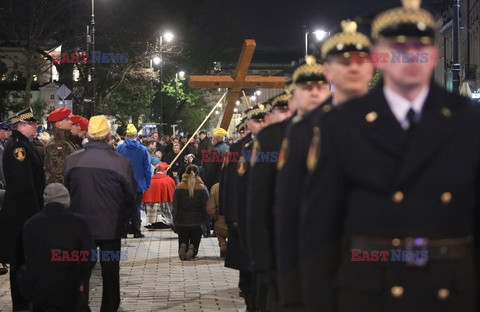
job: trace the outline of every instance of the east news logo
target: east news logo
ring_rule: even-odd
[[[79,63],[84,64],[88,63],[89,59],[92,63],[119,63],[124,64],[128,62],[128,53],[107,53],[99,51],[94,51],[90,54],[85,52],[75,52],[69,53],[58,51],[52,51],[50,54],[52,58],[52,64],[71,63],[75,64]]]

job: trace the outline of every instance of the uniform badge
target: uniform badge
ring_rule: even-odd
[[[289,147],[289,143],[288,138],[284,138],[282,142],[282,143],[278,158],[277,169],[278,171],[282,170],[284,166],[288,156]]]
[[[260,153],[260,144],[258,140],[255,140],[253,145],[252,150],[250,162],[251,167],[253,167],[255,164],[257,160],[257,155],[259,151]]]
[[[237,164],[237,172],[239,176],[243,176],[245,174],[247,165],[246,163],[246,159],[242,156],[241,155]]]
[[[21,147],[17,148],[15,148],[13,152],[15,158],[19,161],[24,161],[24,160],[26,157],[26,152],[25,148]]]
[[[312,140],[308,151],[306,164],[309,172],[312,172],[315,168],[317,164],[320,154],[319,156],[320,148],[320,131],[319,127],[314,127]]]

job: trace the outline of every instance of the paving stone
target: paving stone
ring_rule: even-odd
[[[128,250],[128,260],[122,261],[120,265],[121,303],[119,311],[139,312],[162,311],[193,311],[197,312],[224,311],[245,311],[245,306],[242,298],[238,297],[238,272],[224,267],[223,262],[218,256],[219,250],[216,238],[211,237],[202,239],[199,252],[195,260],[181,262],[178,257],[178,246],[177,235],[169,229],[152,231],[144,231],[146,237],[141,239],[122,239],[122,250]],[[100,265],[96,264],[90,280],[90,306],[93,312],[100,311],[102,288]],[[0,279],[0,311],[11,311],[11,302],[8,275],[2,275]]]

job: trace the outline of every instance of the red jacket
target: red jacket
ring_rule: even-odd
[[[157,173],[152,177],[151,184],[150,188],[145,191],[143,195],[142,203],[169,202],[173,202],[173,196],[176,185],[174,180],[166,174],[161,173]]]

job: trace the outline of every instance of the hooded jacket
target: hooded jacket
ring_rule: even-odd
[[[152,178],[152,182],[150,188],[145,191],[143,195],[143,199],[142,202],[145,203],[171,202],[173,201],[173,196],[175,188],[175,181],[171,177],[164,173],[160,172],[155,174]]]
[[[126,139],[123,144],[117,147],[117,150],[120,154],[129,159],[133,169],[136,182],[137,182],[137,192],[145,192],[150,186],[151,182],[152,172],[150,158],[147,148],[138,141],[133,139]]]
[[[190,197],[188,189],[188,175],[184,174],[181,181],[177,186],[174,193],[173,206],[173,217],[175,226],[198,226],[207,222],[207,217],[206,204],[208,199],[209,193],[200,177],[196,177],[194,192],[194,196]]]

